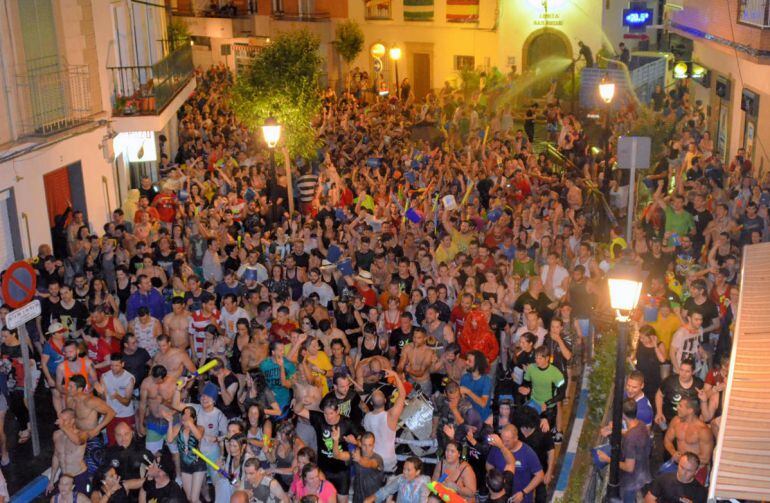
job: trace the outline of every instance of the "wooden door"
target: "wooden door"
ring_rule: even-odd
[[[50,227],[54,226],[54,217],[63,213],[71,202],[71,191],[69,174],[66,166],[44,175],[44,186]]]
[[[415,98],[418,100],[422,100],[431,88],[431,58],[429,53],[414,53],[412,58],[413,60],[413,87]]]

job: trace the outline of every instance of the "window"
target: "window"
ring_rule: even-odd
[[[365,18],[371,20],[388,20],[392,19],[392,13],[391,0],[365,0]]]
[[[770,0],[739,0],[738,22],[760,27],[770,27],[770,23],[768,17],[768,9],[770,6]]]
[[[454,68],[456,71],[463,70],[471,70],[475,68],[475,56],[471,56],[455,55],[454,58]]]

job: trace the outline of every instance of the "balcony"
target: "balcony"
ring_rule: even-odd
[[[257,12],[257,0],[235,0],[231,1],[221,0],[214,0],[208,3],[209,7],[203,10],[194,7],[194,2],[190,0],[178,0],[172,3],[168,0],[166,0],[166,5],[173,10],[171,15],[181,17],[231,18],[246,17]]]
[[[161,60],[150,66],[132,66],[108,67],[112,75],[113,84],[112,113],[113,117],[126,117],[159,115],[182,89],[186,87],[192,78],[194,69],[192,55],[192,46],[186,45],[173,51]]]
[[[45,58],[40,60],[27,62],[27,69],[16,75],[16,82],[19,105],[19,136],[49,136],[90,121],[90,117],[97,112],[91,98],[93,94],[91,86],[91,76],[87,66],[67,65],[57,59]]]
[[[294,21],[317,22],[328,21],[331,17],[330,12],[326,9],[323,0],[282,0],[278,2],[278,9],[274,9],[271,14],[272,18],[281,21]]]

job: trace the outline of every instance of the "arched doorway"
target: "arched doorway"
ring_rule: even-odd
[[[530,34],[523,46],[522,67],[525,72],[532,72],[537,77],[531,88],[531,96],[543,96],[548,90],[552,79],[558,78],[565,71],[572,59],[573,55],[572,46],[568,37],[562,31],[552,28],[543,28]]]

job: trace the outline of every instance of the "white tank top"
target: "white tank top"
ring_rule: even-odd
[[[395,471],[397,463],[395,448],[396,431],[392,430],[388,425],[388,416],[386,410],[378,413],[369,412],[365,415],[363,423],[365,429],[375,435],[375,441],[374,452],[381,456],[383,460],[384,468],[385,472],[391,472]]]
[[[121,396],[126,396],[126,390],[131,386],[134,381],[133,375],[129,372],[124,370],[122,375],[118,377],[114,375],[112,371],[106,372],[103,376],[107,396],[106,400],[108,405],[114,409],[117,418],[126,418],[135,415],[135,408],[132,400],[128,405],[124,405],[111,396],[114,392],[118,392]]]

